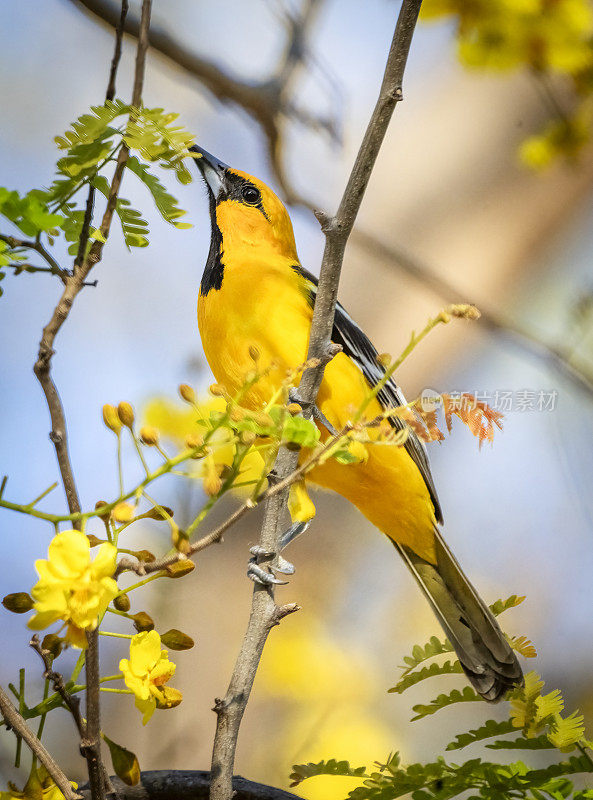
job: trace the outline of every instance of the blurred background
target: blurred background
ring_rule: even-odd
[[[414,38],[403,94],[373,175],[345,261],[340,300],[382,351],[399,354],[411,334],[449,302],[474,302],[485,314],[479,323],[457,322],[434,332],[397,374],[409,398],[425,389],[472,392],[496,406],[506,396],[504,431],[479,452],[475,438],[461,425],[429,452],[452,548],[488,603],[516,592],[528,599],[503,620],[509,634],[526,634],[538,646],[537,670],[575,706],[593,716],[592,641],[593,502],[590,485],[593,462],[593,340],[589,310],[593,283],[593,159],[585,147],[577,160],[555,159],[546,171],[530,170],[517,156],[522,142],[545,125],[554,112],[530,70],[467,70],[457,59],[455,19],[449,17],[420,24]],[[143,102],[175,111],[200,145],[233,166],[259,176],[289,200],[302,264],[317,274],[324,241],[309,206],[335,210],[377,94],[399,4],[388,0],[316,1],[171,0],[153,4],[153,24],[169,52],[149,51]],[[390,543],[338,496],[317,494],[317,520],[288,553],[298,572],[278,595],[303,607],[272,633],[243,723],[235,771],[250,779],[287,787],[291,764],[334,757],[368,765],[399,749],[404,760],[429,758],[474,718],[463,706],[411,724],[411,706],[445,689],[424,683],[403,696],[385,693],[395,683],[403,656],[440,629]],[[180,232],[161,221],[142,185],[125,178],[123,192],[150,222],[150,249],[128,252],[115,226],[93,287],[82,292],[56,342],[53,371],[67,414],[72,461],[85,507],[117,494],[114,436],[102,424],[101,406],[126,399],[140,411],[155,397],[174,397],[181,381],[205,391],[213,380],[202,353],[196,322],[197,293],[210,235],[206,193],[198,180],[184,187],[163,175],[194,227]],[[253,587],[245,575],[249,547],[258,538],[259,510],[226,536],[224,545],[203,552],[191,577],[146,590],[141,602],[162,631],[179,626],[197,641],[194,650],[173,655],[184,703],[143,726],[130,698],[105,696],[103,730],[138,753],[142,769],[208,768],[214,728],[213,699],[223,696],[248,618]],[[22,191],[51,182],[57,152],[52,138],[104,96],[114,39],[105,19],[117,4],[66,0],[2,2],[4,39],[0,53],[3,117],[0,133],[1,183]],[[9,476],[6,498],[25,503],[58,478],[45,401],[32,371],[40,334],[60,294],[60,283],[50,275],[7,276],[0,305],[2,412],[0,416],[0,472]],[[29,589],[36,580],[32,559],[44,556],[53,530],[24,516],[1,512],[2,594]],[[24,662],[33,703],[41,670],[28,648],[24,618],[1,613],[0,683],[14,682]],[[71,722],[65,712],[52,714],[48,745],[73,777],[84,775]],[[195,513],[205,499],[200,486],[170,477],[158,484],[158,501]],[[315,778],[297,790],[306,798],[343,798],[352,784],[346,779]],[[129,544],[163,551],[169,544],[161,524],[149,523]],[[135,41],[125,39],[117,96],[130,97]],[[0,774],[14,780],[12,735],[1,734]],[[261,113],[249,95],[254,87],[279,87]],[[122,648],[110,642],[103,647],[107,675],[116,671]],[[132,486],[140,472],[131,452],[126,452],[126,482]],[[58,488],[40,507],[59,512],[65,506]],[[231,499],[209,517],[208,526],[226,517]],[[561,105],[570,101],[561,82],[552,88]],[[138,15],[139,3],[130,1],[130,16]]]

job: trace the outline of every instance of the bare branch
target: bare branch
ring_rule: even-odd
[[[25,742],[32,752],[45,767],[53,780],[67,800],[79,800],[80,796],[76,793],[67,777],[42,743],[28,726],[25,720],[12,703],[7,693],[0,686],[0,710],[7,726],[15,731]]]
[[[49,266],[49,271],[53,274],[59,276],[63,283],[70,274],[67,270],[62,269],[58,263],[45,248],[41,243],[37,241],[20,239],[10,235],[0,234],[0,240],[5,242],[12,248],[20,248],[31,249],[40,254]]]
[[[512,342],[519,350],[553,368],[577,388],[593,396],[593,375],[573,363],[570,349],[543,340],[526,328],[495,310],[478,298],[475,303],[480,309],[482,322],[489,332],[499,337]],[[401,247],[383,242],[376,237],[356,228],[352,235],[352,241],[377,257],[388,261],[418,281],[424,288],[428,288],[441,298],[451,301],[463,296],[464,293],[444,279],[441,274]]]
[[[206,771],[180,770],[156,770],[142,772],[140,783],[132,787],[125,784],[118,778],[112,778],[119,800],[207,800],[210,784],[210,773]],[[253,782],[236,775],[233,779],[234,800],[301,800],[298,796],[292,793],[266,785]],[[90,792],[86,787],[82,787],[81,792],[85,800],[90,800]]]
[[[369,123],[336,215],[331,219],[324,217],[322,223],[326,241],[314,311],[307,360],[318,359],[318,365],[305,371],[299,387],[304,409],[315,402],[328,358],[340,274],[345,248],[381,145],[395,106],[402,97],[401,85],[413,34],[422,0],[403,0],[387,63],[379,97]],[[249,623],[225,698],[216,702],[217,724],[212,758],[210,800],[230,800],[233,794],[232,781],[238,732],[267,636],[283,614],[275,602],[273,588],[255,584]],[[268,563],[273,565],[277,558],[282,516],[286,505],[286,489],[277,492],[267,503],[260,538],[260,548],[269,554]],[[273,469],[281,484],[297,468],[298,454],[282,448]],[[291,611],[299,608],[293,604]]]
[[[194,53],[163,29],[153,26],[150,31],[150,47],[194,77],[221,103],[232,103],[244,109],[259,125],[266,138],[271,164],[288,202],[309,205],[293,189],[286,175],[282,159],[281,132],[284,119],[295,119],[309,129],[326,132],[334,141],[338,141],[340,125],[335,115],[320,114],[295,106],[289,94],[300,69],[308,60],[307,35],[321,4],[321,0],[305,0],[298,16],[287,18],[288,33],[286,45],[278,66],[271,77],[256,83],[248,83],[230,75],[212,62]],[[70,0],[76,7],[81,7],[112,27],[117,25],[118,13],[116,5],[106,0]],[[137,38],[140,30],[138,18],[129,15],[125,23],[125,33]]]
[[[44,666],[44,670],[43,677],[49,680],[71,714],[76,725],[79,734],[82,740],[85,734],[84,723],[80,711],[80,701],[78,697],[72,695],[68,692],[64,683],[63,676],[59,673],[54,671],[52,667],[52,660],[50,652],[42,647],[37,633],[31,639],[30,644],[31,648],[40,656]]]

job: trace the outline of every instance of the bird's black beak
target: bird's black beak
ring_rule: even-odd
[[[226,191],[226,172],[228,166],[206,151],[195,145],[189,148],[195,155],[195,159],[199,170],[215,200]]]

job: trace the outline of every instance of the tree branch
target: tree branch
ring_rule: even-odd
[[[572,363],[570,350],[550,342],[544,341],[524,327],[493,309],[478,298],[476,302],[481,314],[481,321],[491,334],[510,340],[519,350],[553,368],[561,375],[569,380],[577,388],[593,396],[593,376]],[[388,261],[418,281],[424,288],[428,288],[441,298],[452,302],[465,294],[442,277],[440,273],[397,245],[382,242],[377,237],[358,229],[354,229],[351,240],[371,254]]]
[[[281,155],[281,126],[284,118],[294,118],[309,129],[325,131],[334,141],[339,141],[339,122],[336,115],[322,115],[295,107],[289,95],[298,70],[307,60],[306,38],[322,0],[304,0],[303,7],[298,16],[288,18],[288,35],[284,52],[277,67],[272,76],[256,83],[243,81],[228,74],[215,64],[194,53],[163,29],[153,26],[150,31],[150,47],[194,77],[221,103],[232,103],[244,109],[259,125],[267,141],[268,153],[272,167],[284,193],[289,202],[307,204],[292,187],[286,175]],[[70,0],[76,7],[84,9],[112,27],[117,25],[117,6],[107,0]],[[139,33],[139,20],[130,15],[125,22],[125,33],[137,38]]]
[[[210,784],[210,773],[205,771],[179,770],[156,770],[142,772],[140,783],[132,787],[125,784],[118,778],[111,778],[119,800],[207,800]],[[302,800],[297,795],[266,785],[253,782],[236,775],[232,782],[234,793],[233,800]],[[90,791],[82,786],[81,791],[84,800],[90,800]]]
[[[80,796],[76,793],[67,777],[42,743],[28,726],[24,719],[12,703],[7,693],[0,686],[0,711],[8,727],[13,729],[25,742],[32,752],[45,767],[53,780],[67,800],[77,800]]]
[[[403,0],[391,46],[380,92],[336,215],[332,219],[324,215],[321,221],[326,240],[310,336],[308,359],[318,359],[318,366],[306,369],[298,389],[304,410],[315,402],[326,363],[332,356],[330,345],[339,280],[345,248],[395,106],[402,98],[401,85],[413,34],[422,0]],[[232,779],[239,728],[269,631],[287,614],[299,609],[295,604],[278,607],[275,601],[273,588],[255,584],[250,619],[225,698],[216,701],[217,725],[212,758],[210,800],[230,800],[233,794]],[[267,502],[260,538],[260,547],[268,554],[265,559],[269,565],[276,561],[283,513],[286,506],[286,492],[278,492]],[[281,482],[297,467],[299,454],[282,448],[273,470]]]

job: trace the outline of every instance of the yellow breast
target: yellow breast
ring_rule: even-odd
[[[300,277],[286,263],[253,263],[246,261],[225,266],[221,289],[211,289],[205,296],[200,293],[198,304],[198,323],[206,357],[216,379],[233,395],[244,385],[246,374],[255,367],[251,353],[258,352],[258,369],[271,368],[267,376],[256,385],[247,400],[248,404],[257,406],[266,403],[284,379],[287,370],[296,368],[305,361],[312,313],[306,297],[300,289]]]

